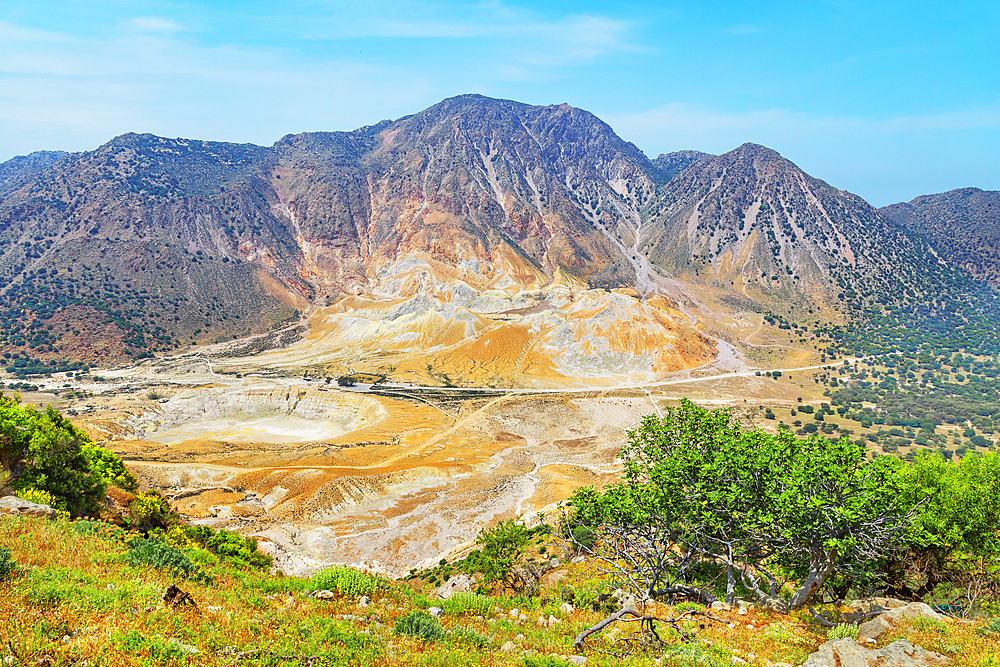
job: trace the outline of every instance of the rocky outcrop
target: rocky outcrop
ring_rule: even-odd
[[[18,498],[14,496],[5,496],[0,499],[0,516],[29,516],[49,519],[53,519],[57,517],[57,511],[46,504],[38,504]]]
[[[937,667],[947,665],[950,661],[947,657],[915,645],[905,640],[898,640],[881,649],[871,650],[860,646],[854,639],[842,638],[827,642],[819,647],[819,650],[809,656],[802,667]]]
[[[466,574],[459,574],[451,577],[436,590],[434,597],[438,599],[448,599],[458,592],[471,592],[474,583],[471,577]]]
[[[920,602],[913,602],[899,607],[893,608],[860,625],[857,641],[863,643],[870,639],[876,639],[894,626],[899,624],[908,619],[913,619],[921,617],[930,618],[944,622],[946,618],[932,610],[927,604]]]

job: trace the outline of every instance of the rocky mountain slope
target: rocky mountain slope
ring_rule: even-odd
[[[535,106],[465,94],[411,116],[347,132],[292,134],[267,147],[126,134],[89,153],[37,156],[6,175],[0,201],[0,351],[39,364],[59,356],[98,362],[168,350],[188,341],[216,342],[279,327],[309,310],[333,361],[361,351],[373,357],[396,351],[379,372],[419,366],[423,380],[444,375],[458,383],[532,372],[559,382],[572,375],[620,375],[640,379],[707,362],[717,353],[717,343],[695,329],[700,307],[840,318],[866,310],[924,301],[957,278],[925,240],[891,221],[857,197],[810,177],[773,151],[749,144],[719,157],[687,150],[650,160],[591,113],[565,105]],[[480,348],[492,335],[504,361]]]
[[[977,188],[965,188],[942,193],[918,197],[909,202],[895,204],[879,209],[883,216],[901,226],[921,234],[928,238],[948,261],[963,269],[979,280],[989,281],[995,286],[1000,286],[1000,191],[984,191]]]

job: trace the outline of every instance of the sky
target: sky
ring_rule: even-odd
[[[774,149],[811,174],[879,206],[964,186],[1000,190],[1000,2],[810,0],[737,2],[687,1],[430,2],[423,0],[126,1],[0,0],[0,161],[37,150],[88,151],[124,132],[270,145],[285,134],[323,130],[349,130],[417,112],[455,94],[476,93],[535,104],[567,103],[594,113],[650,156],[686,148],[721,154],[751,140]]]

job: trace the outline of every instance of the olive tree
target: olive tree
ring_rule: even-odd
[[[683,592],[706,601],[715,598],[708,589],[690,584],[690,574],[698,563],[710,562],[724,570],[726,600],[732,603],[739,580],[764,604],[785,611],[803,606],[835,573],[877,558],[897,544],[916,512],[898,502],[898,460],[887,456],[869,460],[864,449],[844,438],[834,442],[818,437],[798,438],[783,428],[773,435],[758,429],[743,429],[727,409],[705,410],[684,399],[680,406],[666,410],[662,418],[647,416],[639,429],[632,431],[619,455],[624,467],[622,480],[601,490],[581,489],[570,499],[567,528],[583,523],[595,532],[597,558],[629,586],[650,597]],[[773,571],[776,563],[801,574],[788,601],[778,595],[783,583]]]

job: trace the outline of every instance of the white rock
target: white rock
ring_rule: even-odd
[[[529,618],[524,614],[520,614],[518,618],[518,621],[522,623],[526,622]]]
[[[325,600],[329,599],[333,599],[337,596],[332,591],[326,590],[319,590],[314,593],[314,597],[317,599],[321,599]]]
[[[429,607],[427,611],[432,616],[436,617],[440,616],[444,613],[443,609],[436,607]]]
[[[547,622],[544,616],[539,616],[537,620],[536,625],[540,627],[547,627]]]
[[[741,606],[738,610],[738,615],[745,616],[748,612],[746,607]]]
[[[501,646],[500,651],[504,653],[509,653],[514,651],[516,647],[512,641],[509,641]]]
[[[575,610],[572,604],[567,603],[563,603],[560,607],[561,612],[568,615],[572,614]]]
[[[573,655],[575,656],[566,656],[566,660],[574,665],[581,666],[586,664],[587,660],[586,656]]]
[[[561,623],[561,622],[558,618],[553,615],[550,615],[547,622],[549,627],[553,627],[553,626]]]
[[[511,609],[509,613],[511,617],[516,619],[519,615],[521,611],[517,608],[513,608],[515,609]]]
[[[515,640],[516,640],[520,641],[525,639],[525,635],[521,634],[517,634],[519,635],[516,635]]]

